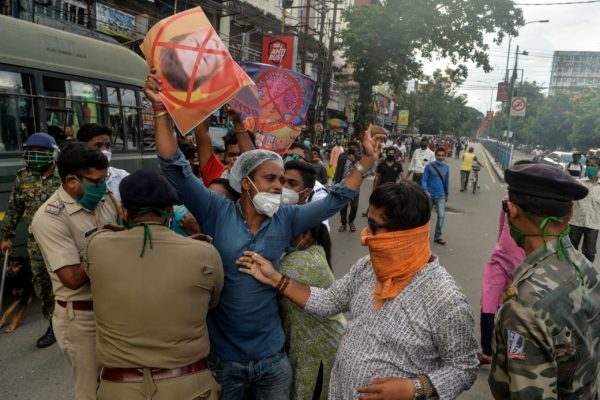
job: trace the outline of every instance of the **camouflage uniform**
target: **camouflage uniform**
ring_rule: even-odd
[[[35,213],[42,203],[50,197],[60,185],[60,179],[55,168],[52,174],[44,177],[28,168],[23,168],[17,172],[13,188],[11,192],[5,216],[0,226],[0,230],[4,240],[12,240],[15,235],[15,231],[22,218],[29,227]],[[54,306],[54,299],[50,277],[38,246],[32,234],[28,233],[27,250],[33,276],[33,284],[36,295],[43,301],[43,316],[51,322]]]
[[[563,241],[566,253],[577,269],[566,258],[560,261],[556,249],[556,241],[549,242],[546,250],[543,246],[530,253],[513,275],[513,284],[505,291],[505,302],[498,315],[494,331],[492,367],[489,382],[492,393],[496,399],[577,399],[581,400],[596,399],[598,395],[597,381],[600,344],[600,273],[584,256],[574,249],[567,236]]]

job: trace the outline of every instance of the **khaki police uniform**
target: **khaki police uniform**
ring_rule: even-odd
[[[72,290],[64,286],[55,272],[64,267],[81,263],[81,255],[90,236],[107,225],[118,223],[118,203],[107,194],[100,202],[93,212],[86,210],[73,199],[61,186],[38,210],[34,216],[30,228],[39,246],[49,272],[56,301],[52,322],[58,345],[72,368],[75,382],[75,392],[77,400],[96,399],[97,381],[99,369],[95,355],[95,323],[93,310],[80,308],[91,308],[92,294],[88,283],[75,290]]]
[[[132,399],[174,400],[220,399],[221,388],[202,361],[209,353],[210,347],[206,316],[209,309],[217,305],[224,279],[221,259],[215,248],[206,242],[180,236],[166,227],[155,223],[147,223],[148,233],[142,225],[119,231],[103,230],[90,239],[84,257],[93,295],[97,329],[96,351],[99,363],[104,367],[98,393],[99,400]],[[186,366],[190,366],[200,361],[204,367],[183,371]]]

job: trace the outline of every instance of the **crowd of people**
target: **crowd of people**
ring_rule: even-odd
[[[42,132],[28,137],[24,157],[27,166],[18,173],[2,227],[2,251],[11,250],[15,228],[22,218],[29,226],[28,250],[36,293],[43,301],[42,313],[51,325],[36,345],[46,347],[56,342],[72,370],[77,400],[92,399],[453,399],[473,385],[480,365],[491,363],[490,390],[495,399],[596,399],[600,318],[600,275],[592,263],[599,224],[598,160],[587,159],[583,181],[544,164],[518,163],[505,172],[508,194],[503,200],[497,245],[484,269],[481,315],[481,352],[475,336],[475,320],[465,294],[431,249],[431,243],[445,245],[442,233],[451,172],[445,159],[464,150],[460,171],[462,192],[477,156],[466,141],[439,137],[386,141],[363,131],[358,139],[332,147],[330,158],[322,161],[320,149],[298,140],[282,155],[256,148],[237,111],[225,106],[233,128],[225,138],[222,152],[212,148],[208,121],[195,127],[192,140],[176,140],[168,113],[160,99],[161,79],[151,70],[144,90],[155,111],[156,149],[162,174],[144,169],[129,173],[111,167],[111,131],[96,125],[82,126],[76,143],[69,143],[59,152],[52,137]],[[344,277],[335,281],[332,271],[329,218],[340,212],[340,232],[355,232],[361,185],[373,173],[374,179],[365,214],[367,225],[355,240],[368,248],[368,255],[358,260]],[[429,238],[432,209],[438,214],[433,238]],[[583,237],[583,254],[576,250]]]

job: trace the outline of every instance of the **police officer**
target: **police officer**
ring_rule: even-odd
[[[168,224],[177,196],[173,187],[160,174],[150,171],[139,170],[123,179],[120,186],[126,229],[101,230],[90,239],[85,254],[92,289],[97,327],[97,357],[103,368],[97,399],[220,399],[221,388],[207,367],[205,357],[209,354],[210,345],[206,323],[207,311],[217,305],[223,283],[223,270],[220,255],[212,245],[204,241],[185,238],[169,229]]]
[[[60,180],[56,172],[55,161],[58,150],[57,144],[52,136],[41,132],[30,135],[27,139],[23,156],[26,163],[26,167],[18,171],[12,188],[4,218],[0,226],[3,239],[0,246],[3,253],[12,249],[12,240],[15,235],[15,231],[22,218],[29,227],[35,213],[42,203],[51,196],[60,184]],[[37,244],[32,234],[28,234],[27,251],[33,277],[33,285],[36,295],[41,299],[43,316],[49,321],[50,325],[45,333],[38,339],[36,344],[40,348],[48,347],[56,341],[51,323],[54,306],[54,299],[50,278]]]
[[[564,172],[543,164],[523,164],[505,170],[505,180],[508,185],[509,199],[503,203],[513,239],[527,254],[526,258],[513,274],[513,283],[504,294],[505,302],[498,315],[494,331],[492,367],[489,382],[492,393],[496,399],[571,399],[590,400],[599,398],[597,381],[600,344],[598,337],[600,330],[600,275],[596,268],[570,244],[568,223],[572,213],[572,201],[584,198],[589,190]]]
[[[107,191],[106,181],[108,168],[108,160],[99,150],[83,143],[70,143],[62,150],[57,159],[57,166],[62,185],[42,205],[34,215],[31,225],[31,230],[39,246],[50,275],[56,303],[52,320],[59,347],[72,368],[75,382],[75,394],[77,400],[96,400],[98,369],[95,352],[95,324],[91,288],[80,257],[89,238],[92,234],[107,225],[117,223],[119,204]]]

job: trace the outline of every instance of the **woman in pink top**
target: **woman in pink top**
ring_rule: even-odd
[[[480,328],[481,332],[481,339],[482,353],[477,354],[481,364],[489,364],[491,361],[492,350],[491,343],[495,314],[503,302],[503,294],[505,290],[512,282],[512,272],[521,264],[525,257],[525,253],[523,249],[519,248],[511,236],[505,213],[501,211],[500,218],[498,239],[494,250],[489,261],[485,264],[482,283]],[[507,200],[508,196],[503,197]]]

